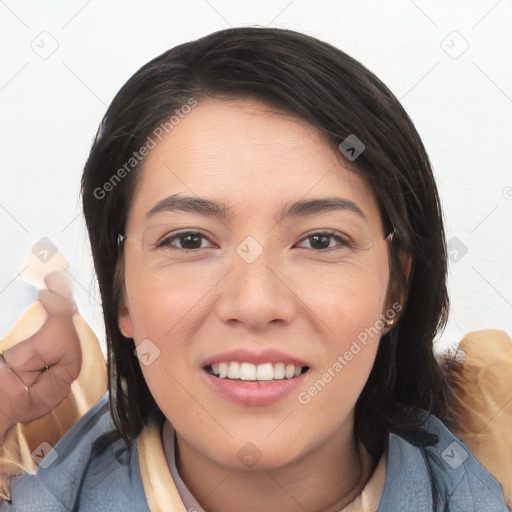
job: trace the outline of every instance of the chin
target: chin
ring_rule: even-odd
[[[246,470],[250,471],[267,470],[275,469],[284,467],[300,459],[302,454],[297,448],[297,446],[283,446],[283,440],[277,438],[273,441],[265,440],[264,436],[259,436],[263,439],[255,438],[253,442],[249,436],[245,436],[242,441],[230,440],[229,446],[220,442],[216,445],[225,451],[218,451],[209,454],[210,458],[216,460],[218,464],[228,467],[233,470]]]

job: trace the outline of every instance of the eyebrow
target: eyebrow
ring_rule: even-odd
[[[233,217],[233,213],[227,205],[223,203],[219,203],[209,199],[199,197],[185,196],[181,196],[174,194],[158,202],[152,209],[147,212],[145,217],[148,219],[161,212],[181,211],[206,216],[212,216],[225,220],[229,220]],[[297,216],[304,217],[304,216],[336,211],[349,211],[356,214],[365,220],[366,217],[362,210],[351,200],[339,197],[325,197],[327,198],[304,199],[285,205],[280,211],[276,220],[279,222],[289,217]]]

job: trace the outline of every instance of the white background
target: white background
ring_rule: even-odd
[[[230,26],[255,25],[289,28],[323,39],[358,59],[391,88],[411,116],[428,150],[437,179],[444,209],[448,239],[458,238],[468,250],[451,255],[449,286],[452,305],[449,324],[436,347],[437,351],[458,342],[463,335],[477,329],[496,328],[512,333],[512,143],[512,44],[511,33],[512,7],[511,0],[451,1],[401,0],[394,1],[260,0],[256,2],[228,0],[153,1],[0,1],[0,338],[37,296],[37,290],[18,276],[25,255],[39,239],[47,236],[70,262],[70,273],[79,310],[104,343],[101,308],[79,196],[79,179],[98,125],[114,94],[141,65],[173,46]],[[53,54],[43,59],[32,47],[50,48],[59,46]]]

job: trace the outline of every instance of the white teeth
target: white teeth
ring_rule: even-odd
[[[285,378],[290,378],[294,377],[295,373],[295,366],[292,364],[288,364],[285,369]]]
[[[239,379],[240,377],[240,363],[236,362],[230,362],[230,363],[228,367],[227,377],[230,379]]]
[[[226,378],[228,373],[228,367],[227,363],[223,362],[219,363],[219,372],[218,376],[221,378]]]
[[[288,379],[299,376],[302,372],[302,367],[291,364],[277,363],[275,364],[267,363],[256,365],[246,362],[241,363],[233,361],[231,362],[223,362],[211,365],[212,372],[219,378],[238,379],[246,381],[266,381]]]
[[[252,364],[248,363],[242,363],[240,367],[240,379],[243,380],[256,380],[256,366]]]
[[[283,379],[285,376],[285,367],[284,363],[278,363],[274,365],[273,371],[274,375],[273,374],[274,379]]]
[[[272,380],[274,375],[273,369],[273,365],[270,363],[266,363],[264,364],[258,365],[257,370],[257,380],[261,380],[266,381]]]

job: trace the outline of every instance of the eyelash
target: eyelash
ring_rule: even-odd
[[[325,248],[326,249],[309,249],[316,252],[320,252],[324,253],[333,251],[338,247],[353,248],[352,242],[345,237],[343,237],[333,231],[326,230],[322,230],[309,233],[300,240],[299,243],[317,236],[326,236],[336,240],[339,242],[338,246]],[[208,237],[202,233],[197,231],[186,231],[184,232],[180,232],[165,238],[156,244],[158,248],[165,247],[172,247],[177,250],[183,252],[190,253],[198,251],[203,248],[189,249],[184,249],[170,245],[174,241],[183,238],[189,235],[198,235],[212,243]]]

